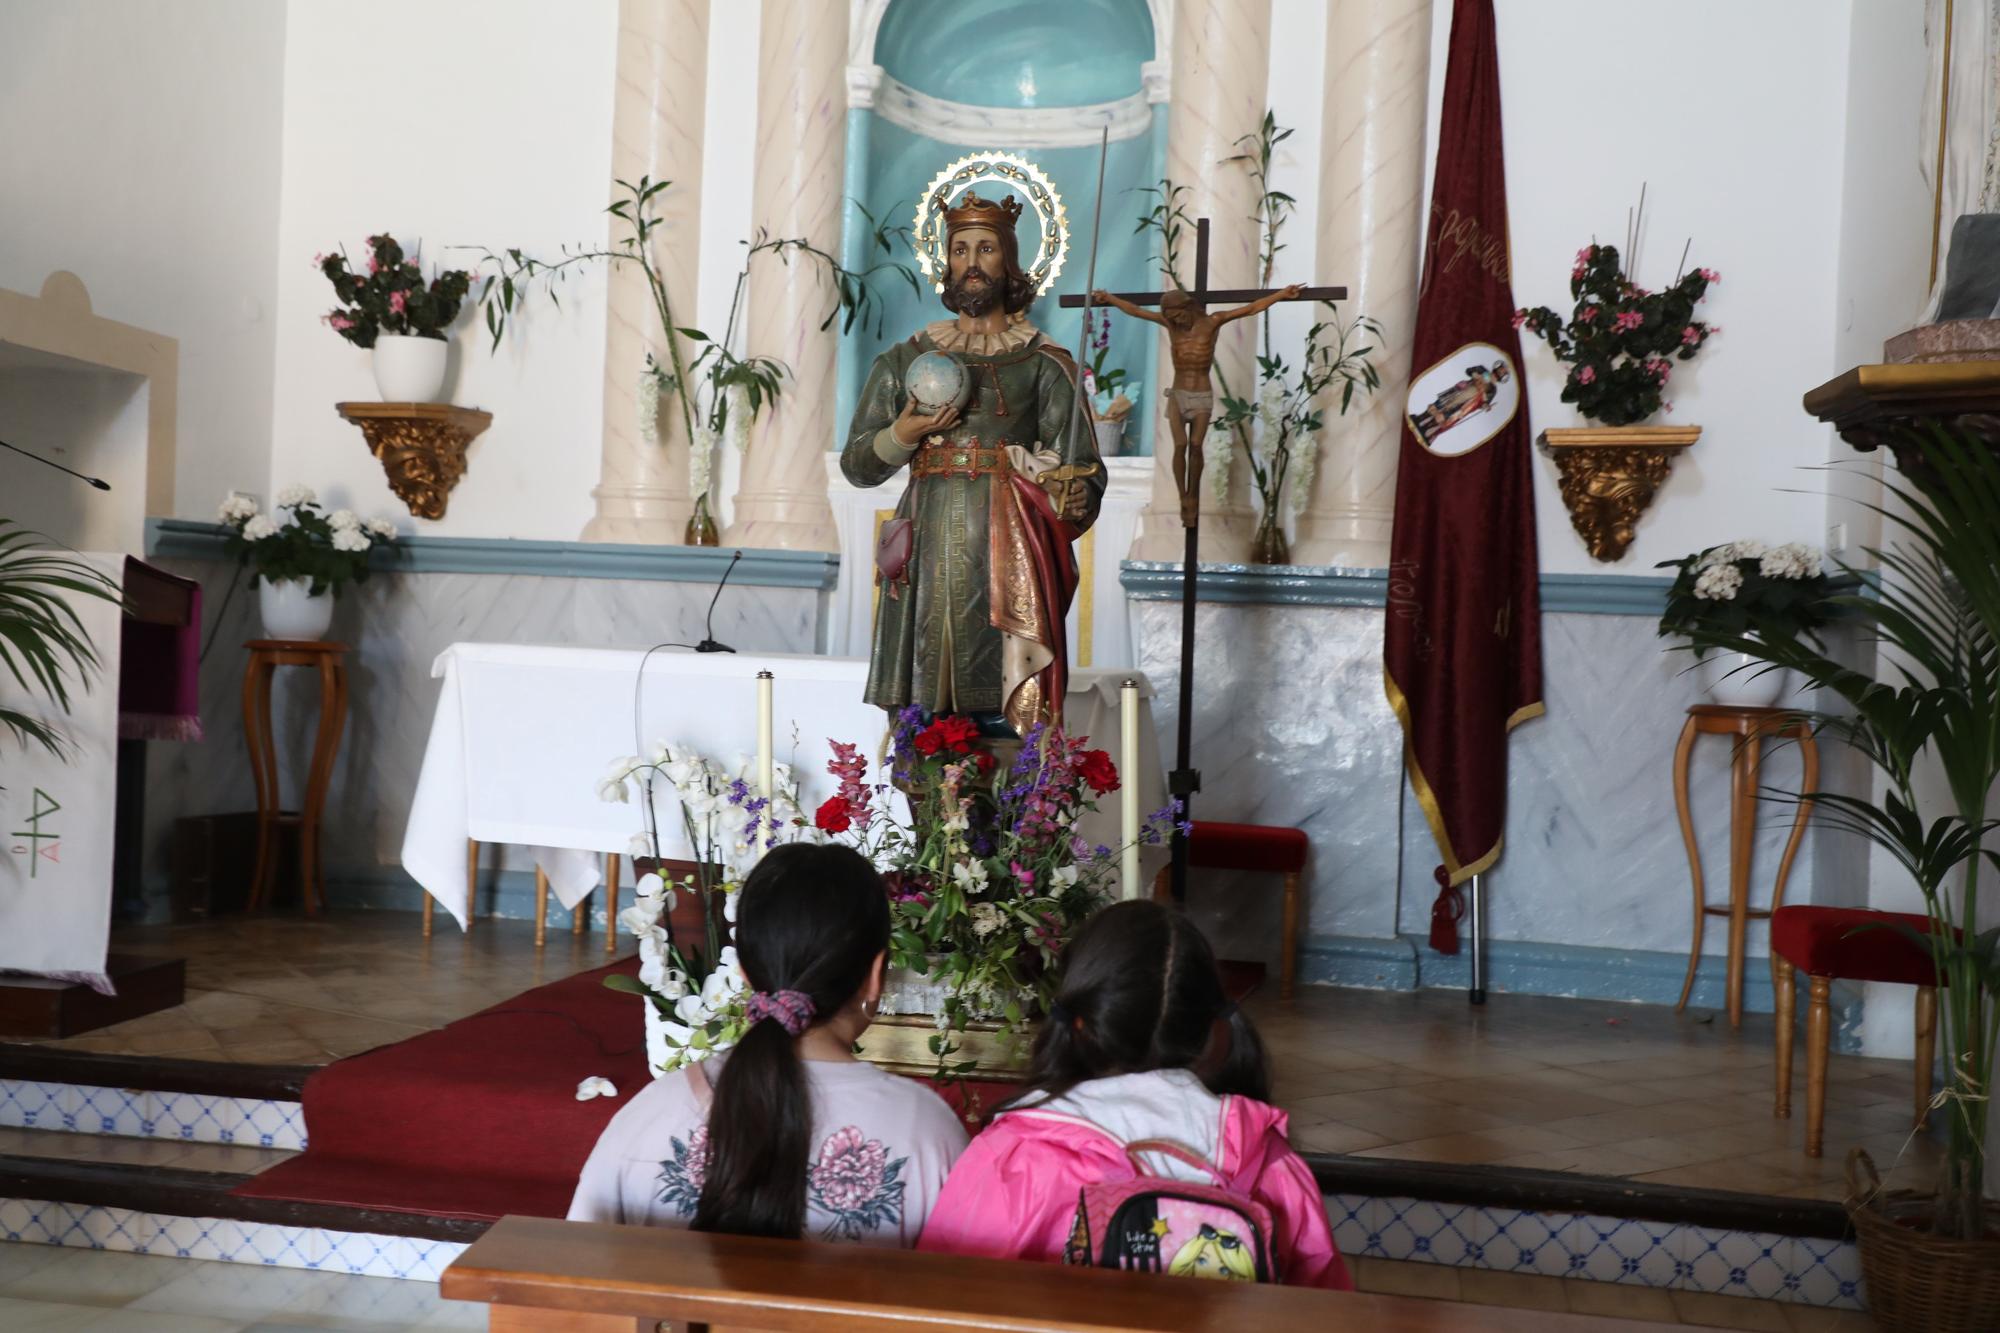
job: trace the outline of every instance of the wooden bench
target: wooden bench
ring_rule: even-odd
[[[1004,1330],[1010,1333],[1289,1330],[1381,1331],[1385,1333],[1581,1333],[1604,1325],[1587,1317],[1376,1295],[1339,1293],[920,1253],[806,1241],[782,1241],[510,1216],[491,1228],[442,1275],[441,1292],[448,1299],[488,1303],[493,1333],[650,1333],[662,1324],[678,1333],[866,1333],[873,1330]],[[1668,1325],[1619,1321],[1621,1333],[1665,1329]]]

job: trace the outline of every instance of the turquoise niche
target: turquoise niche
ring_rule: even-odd
[[[1086,290],[1099,163],[1098,126],[1108,118],[1116,125],[1107,153],[1095,283],[1112,290],[1153,290],[1161,284],[1153,245],[1134,226],[1153,201],[1144,191],[1164,173],[1164,108],[1143,105],[1141,66],[1155,57],[1155,33],[1146,0],[964,0],[948,5],[892,0],[878,29],[874,57],[886,76],[876,107],[849,111],[845,256],[851,267],[872,262],[862,245],[869,229],[854,200],[877,219],[908,227],[920,193],[946,164],[977,150],[1000,150],[1022,154],[1048,174],[1065,205],[1071,228],[1069,256],[1055,285],[1032,306],[1029,318],[1073,353],[1081,331],[1081,311],[1060,309],[1057,297]],[[878,277],[874,286],[884,306],[880,328],[856,326],[842,338],[838,422],[843,434],[869,363],[885,347],[948,315],[927,282],[914,294],[905,283]],[[1150,327],[1113,313],[1106,367],[1123,367],[1135,405],[1127,425],[1126,452],[1150,453],[1158,399],[1157,338]],[[1028,124],[1032,132],[1036,146],[1010,139],[1007,128]],[[953,126],[946,138],[925,131],[946,120]],[[1024,260],[1033,253],[1033,237],[1024,234]]]

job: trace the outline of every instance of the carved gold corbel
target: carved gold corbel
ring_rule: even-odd
[[[445,516],[448,495],[466,471],[466,447],[492,423],[489,412],[443,404],[351,402],[335,404],[340,417],[360,427],[370,451],[381,461],[392,489],[414,516],[436,520]]]
[[[1571,515],[1573,527],[1595,560],[1616,562],[1631,545],[1637,523],[1670,470],[1676,455],[1699,439],[1701,427],[1633,426],[1548,429],[1540,436],[1541,449],[1556,461],[1563,500]]]

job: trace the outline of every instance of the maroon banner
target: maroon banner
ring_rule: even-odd
[[[1542,711],[1538,571],[1528,423],[1511,291],[1498,65],[1492,0],[1456,0],[1407,406],[1399,461],[1385,635],[1385,689],[1404,728],[1409,781],[1436,838],[1450,883],[1457,884],[1494,864],[1503,843],[1508,731]]]

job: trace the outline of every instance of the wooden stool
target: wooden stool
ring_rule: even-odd
[[[1188,836],[1188,866],[1278,873],[1283,875],[1283,912],[1281,978],[1281,999],[1290,1000],[1294,996],[1298,934],[1303,907],[1302,874],[1309,852],[1309,838],[1299,829],[1195,820]],[[1171,898],[1171,867],[1163,867],[1155,879],[1155,898],[1163,901]]]
[[[608,900],[607,925],[604,952],[609,956],[615,954],[620,875],[620,855],[607,852],[604,856],[604,874]],[[535,872],[535,945],[537,949],[545,948],[547,907],[550,884],[546,873],[538,863]],[[479,841],[467,839],[467,902],[466,933],[470,932],[476,912],[478,884]],[[572,915],[572,934],[581,935],[587,930],[590,904],[594,891],[577,903]],[[432,936],[435,901],[429,893],[424,893],[422,904],[422,932],[425,939]]]
[[[1795,1012],[1795,969],[1809,974],[1806,1154],[1821,1157],[1830,1037],[1830,983],[1837,979],[1916,985],[1914,1107],[1915,1123],[1921,1124],[1929,1107],[1935,1044],[1937,970],[1930,952],[1902,934],[1897,925],[1928,935],[1932,924],[1928,916],[1846,908],[1802,906],[1777,909],[1772,918],[1772,955],[1776,1026],[1776,1097],[1773,1115],[1789,1119]]]
[[[1783,709],[1704,704],[1691,706],[1674,757],[1673,786],[1680,824],[1689,857],[1694,899],[1693,936],[1689,966],[1676,1013],[1687,1007],[1701,957],[1705,920],[1710,915],[1729,917],[1727,1011],[1731,1028],[1741,1027],[1747,921],[1768,918],[1782,905],[1785,886],[1813,809],[1818,776],[1818,750],[1808,722],[1795,712]],[[1706,899],[1703,871],[1689,803],[1690,758],[1696,738],[1706,733],[1739,737],[1733,756],[1730,841],[1730,898],[1727,906],[1710,905]],[[1762,744],[1766,738],[1798,740],[1803,761],[1803,791],[1773,887],[1770,907],[1756,910],[1748,904]]]
[[[245,729],[258,804],[257,860],[245,908],[252,910],[262,906],[276,874],[276,827],[292,823],[300,828],[301,903],[310,917],[325,900],[319,841],[321,815],[339,747],[347,709],[346,645],[322,641],[253,640],[245,644],[250,654],[245,673],[243,691]],[[297,814],[281,810],[275,746],[270,714],[271,686],[274,674],[281,665],[316,668],[320,685],[320,714],[303,802]]]

